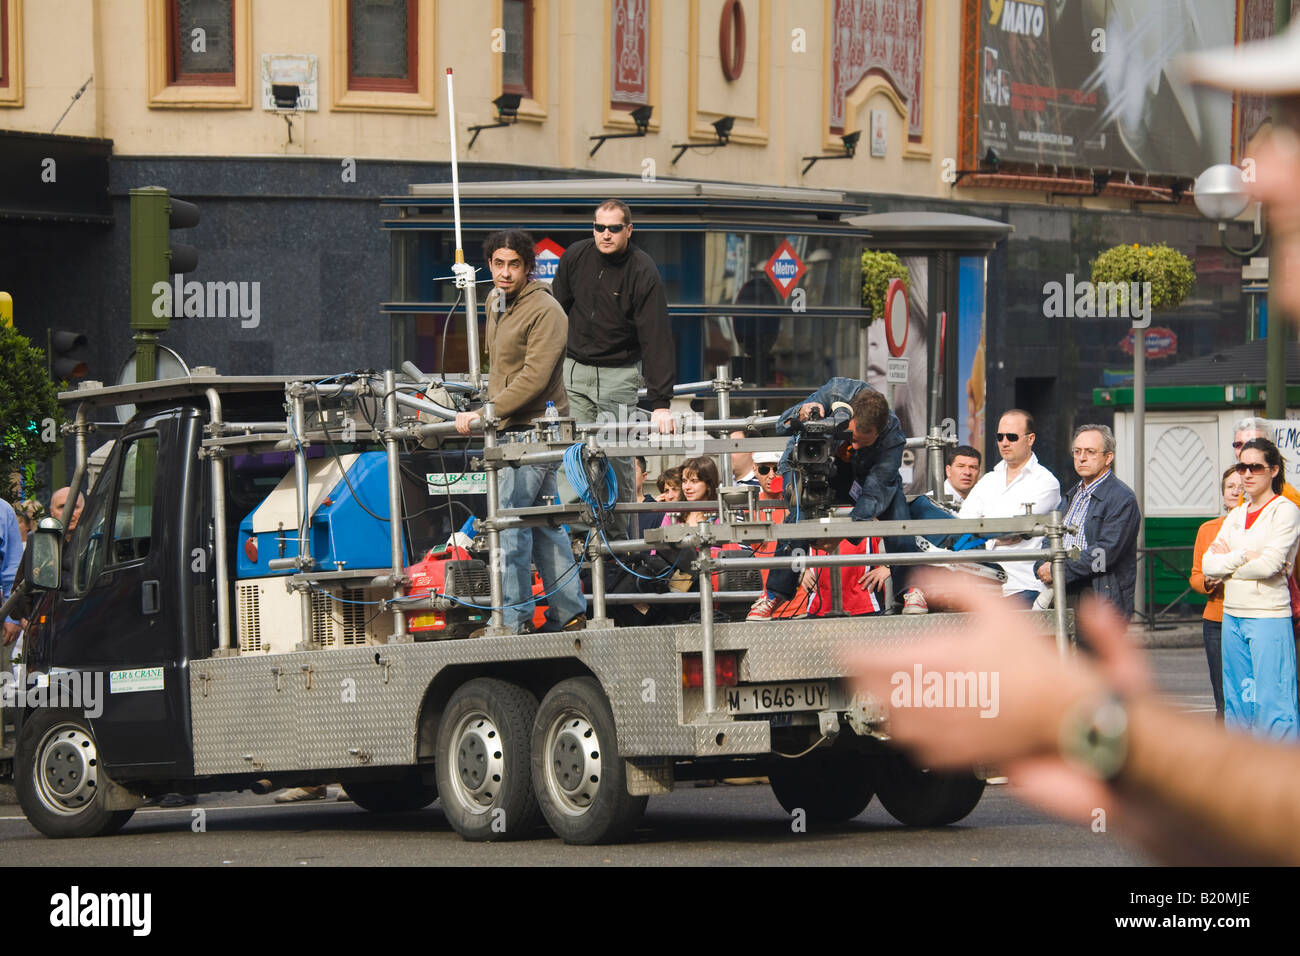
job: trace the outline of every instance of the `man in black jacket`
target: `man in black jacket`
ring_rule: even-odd
[[[1080,594],[1090,591],[1112,604],[1120,614],[1128,618],[1133,614],[1136,576],[1136,543],[1141,516],[1135,493],[1112,473],[1116,443],[1109,426],[1088,424],[1075,429],[1072,451],[1075,469],[1081,481],[1068,491],[1064,504],[1066,524],[1078,528],[1078,534],[1066,534],[1065,546],[1080,548],[1080,557],[1066,561],[1065,586],[1070,607],[1074,607]],[[1037,577],[1046,584],[1052,584],[1052,566],[1049,560],[1035,563]]]
[[[551,291],[568,316],[569,328],[563,376],[572,416],[579,421],[625,421],[631,419],[643,375],[652,411],[651,428],[662,433],[674,431],[669,407],[675,382],[675,357],[664,289],[655,263],[647,253],[630,244],[632,227],[629,207],[619,200],[609,199],[595,209],[592,238],[573,243],[560,258]],[[633,466],[630,458],[613,458],[621,502],[633,500]]]

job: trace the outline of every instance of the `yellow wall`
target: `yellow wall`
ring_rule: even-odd
[[[651,167],[660,176],[853,189],[884,193],[983,200],[1042,201],[1042,193],[950,187],[942,178],[943,160],[957,155],[960,18],[948,13],[953,0],[926,0],[926,109],[924,142],[908,143],[902,103],[882,81],[868,77],[850,97],[850,127],[864,130],[856,159],[819,163],[804,177],[801,156],[837,151],[838,139],[828,133],[825,90],[829,82],[824,43],[832,0],[744,0],[748,45],[743,75],[734,84],[723,80],[718,60],[718,18],[724,0],[653,0],[652,79],[654,127],[647,138],[609,141],[590,159],[590,135],[626,129],[626,120],[607,106],[609,4],[603,0],[539,0],[534,61],[541,101],[515,128],[486,130],[469,153],[467,126],[493,120],[491,100],[499,91],[499,56],[491,51],[492,30],[500,21],[500,0],[423,0],[436,14],[432,70],[435,112],[381,112],[336,108],[332,21],[340,0],[239,0],[251,9],[248,108],[186,108],[150,106],[149,36],[148,0],[0,0],[21,6],[25,100],[20,108],[0,108],[0,127],[48,132],[89,74],[96,79],[59,128],[60,133],[112,138],[118,155],[300,155],[438,161],[449,160],[445,68],[455,68],[459,153],[462,161],[495,162],[641,175]],[[261,108],[261,58],[264,53],[315,54],[318,58],[320,111],[293,116],[293,144],[289,144],[285,119]],[[732,145],[721,149],[688,151],[674,167],[672,144],[711,137],[711,120],[730,108],[738,116]],[[888,157],[869,156],[870,110],[888,111]],[[806,32],[806,53],[792,50],[795,29]],[[1118,200],[1088,200],[1089,205],[1125,204]]]

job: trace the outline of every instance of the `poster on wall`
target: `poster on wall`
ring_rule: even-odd
[[[1221,45],[1234,35],[1236,5],[1222,0],[1110,0],[1106,2],[1034,2],[1030,0],[979,0],[977,88],[965,90],[966,106],[978,122],[977,157],[985,157],[990,148],[1001,161],[1153,173],[1193,178],[1208,166],[1230,160],[1233,115],[1230,97],[1200,94],[1172,79],[1172,61],[1182,54]]]
[[[959,268],[957,335],[957,436],[960,444],[970,445],[985,455],[985,403],[986,399],[985,372],[985,303],[986,261],[983,256],[965,256],[960,259]]]

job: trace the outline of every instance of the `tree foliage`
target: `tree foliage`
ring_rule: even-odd
[[[1126,290],[1131,282],[1150,283],[1150,308],[1153,312],[1176,308],[1186,297],[1194,284],[1195,276],[1191,261],[1182,253],[1162,243],[1148,246],[1133,243],[1115,246],[1103,252],[1092,262],[1092,283],[1123,283]],[[1134,310],[1146,307],[1146,303],[1139,302],[1129,307]]]
[[[908,270],[896,254],[888,252],[880,252],[868,250],[863,252],[861,260],[862,278],[862,304],[870,310],[873,318],[882,318],[885,313],[885,298],[891,279],[900,278],[906,289],[909,279]]]
[[[56,387],[48,378],[45,355],[14,329],[0,324],[0,388],[0,475],[5,476],[5,485],[15,472],[31,474],[33,465],[51,458],[58,446],[58,428],[65,419],[58,404]]]

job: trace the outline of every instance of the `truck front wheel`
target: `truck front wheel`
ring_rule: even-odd
[[[648,798],[628,794],[624,760],[619,755],[612,711],[598,682],[591,678],[571,678],[556,685],[545,696],[537,714],[532,737],[532,776],[542,813],[555,834],[569,844],[588,845],[621,841],[629,834],[644,813]]]
[[[875,777],[880,802],[895,819],[908,826],[922,827],[941,826],[957,822],[973,811],[984,791],[985,781],[968,772],[932,771],[922,769],[902,754],[893,753],[876,760]]]
[[[42,833],[51,837],[91,837],[110,834],[120,829],[133,814],[133,810],[110,811],[105,809],[100,783],[102,775],[96,742],[87,720],[78,710],[38,709],[24,723],[16,746],[15,779],[17,798],[29,822]]]
[[[437,793],[450,826],[467,841],[513,840],[528,836],[540,821],[529,770],[529,740],[533,721],[537,711],[537,699],[526,689],[498,679],[480,678],[467,682],[453,693],[445,708],[438,729],[436,753]]]

